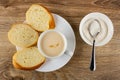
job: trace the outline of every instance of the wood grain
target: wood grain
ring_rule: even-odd
[[[120,80],[120,31],[120,0],[0,0],[0,80]],[[8,41],[7,34],[11,26],[11,24],[16,23],[23,22],[25,19],[25,13],[29,6],[35,3],[40,3],[47,7],[51,12],[58,14],[64,17],[71,24],[73,29],[75,33],[77,43],[75,53],[70,62],[62,68],[56,71],[48,73],[45,73],[33,71],[25,71],[14,69],[11,62],[12,55],[16,52],[15,47]],[[114,25],[114,35],[111,41],[106,45],[101,47],[97,47],[96,52],[97,68],[98,69],[94,72],[89,71],[90,58],[91,54],[91,47],[88,45],[80,38],[79,33],[79,24],[81,20],[86,14],[90,13],[91,12],[100,12],[105,14],[109,16],[112,21]]]

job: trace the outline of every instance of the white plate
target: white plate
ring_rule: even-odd
[[[87,40],[84,36],[82,30],[84,24],[88,19],[95,18],[99,18],[103,20],[106,24],[108,29],[108,33],[104,40],[101,42],[96,44],[95,46],[102,46],[108,43],[112,38],[114,31],[113,25],[112,22],[107,15],[97,12],[92,12],[94,13],[90,13],[83,18],[80,23],[79,28],[79,32],[82,38],[87,44],[92,45],[92,43]]]
[[[73,55],[75,50],[76,42],[76,41],[75,37],[74,32],[69,23],[62,17],[56,14],[53,14],[53,15],[55,22],[56,28],[55,29],[60,32],[64,34],[67,39],[67,45],[68,43],[67,47],[67,51],[64,53],[65,54],[55,59],[46,59],[46,61],[40,68],[36,69],[36,71],[45,72],[55,71],[56,70],[61,68],[66,64],[67,64]],[[17,47],[15,48],[18,50],[21,48]]]

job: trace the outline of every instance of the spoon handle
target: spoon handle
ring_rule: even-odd
[[[96,70],[96,66],[95,55],[95,40],[93,41],[92,54],[91,60],[90,69],[91,71],[95,71]]]

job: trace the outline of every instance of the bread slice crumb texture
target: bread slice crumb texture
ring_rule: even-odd
[[[23,68],[27,68],[25,69],[29,68],[28,69],[31,68],[32,68],[43,63],[45,61],[45,57],[41,55],[36,47],[29,47],[31,48],[27,48],[17,52],[17,53],[14,54],[13,59],[17,64]]]
[[[37,43],[38,37],[38,32],[37,32],[28,25],[26,24],[14,24],[11,29],[8,33],[8,37],[11,43],[12,43],[16,46],[23,47],[28,47],[32,45]]]
[[[39,31],[43,31],[47,30],[51,28],[54,28],[55,26],[54,20],[50,12],[48,12],[48,10],[44,7],[40,5],[36,4],[33,4],[28,10],[26,13],[26,22],[32,26],[35,30]]]

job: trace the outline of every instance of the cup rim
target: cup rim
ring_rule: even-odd
[[[38,39],[37,46],[40,53],[47,58],[55,58],[59,57],[63,55],[67,48],[67,42],[66,38],[61,32],[54,30],[47,30],[42,33],[40,35]],[[62,52],[58,54],[60,55],[55,56],[51,57],[53,56],[49,56],[46,54],[45,53],[42,49],[40,44],[41,44],[42,39],[45,35],[46,34],[49,32],[57,32],[60,36],[61,34],[62,39],[63,37],[64,43],[64,47],[62,51],[60,51]]]

